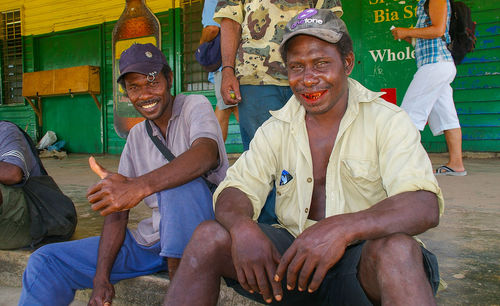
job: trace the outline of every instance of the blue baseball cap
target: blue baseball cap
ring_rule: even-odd
[[[120,57],[119,62],[120,75],[117,79],[117,83],[123,78],[125,74],[132,72],[148,75],[159,74],[163,68],[163,66],[168,66],[168,64],[165,55],[154,45],[150,43],[144,44],[135,43],[127,49],[123,51]]]

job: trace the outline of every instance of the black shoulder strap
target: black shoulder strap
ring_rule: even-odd
[[[174,158],[175,160],[175,155],[164,145],[158,137],[154,136],[153,135],[152,129],[151,125],[150,120],[146,119],[145,126],[146,124],[146,130],[149,136],[155,145],[168,161],[171,162]]]
[[[175,155],[164,145],[158,137],[154,136],[153,135],[152,129],[151,125],[150,120],[146,119],[145,123],[146,127],[146,130],[149,136],[155,145],[168,161],[171,162],[174,158],[175,160]],[[203,179],[211,193],[213,194],[216,188],[217,188],[217,184],[215,184],[209,181],[202,175],[201,178]]]

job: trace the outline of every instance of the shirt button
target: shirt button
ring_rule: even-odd
[[[281,192],[279,191],[277,191],[277,195],[281,196]]]
[[[310,176],[308,179],[307,177],[307,182],[310,183],[312,182],[312,178]]]
[[[309,208],[305,208],[305,213],[308,213],[309,210],[307,209]]]

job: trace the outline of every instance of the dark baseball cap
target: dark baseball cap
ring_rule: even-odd
[[[316,37],[333,44],[338,42],[344,34],[348,34],[347,28],[344,22],[332,11],[328,9],[320,9],[310,8],[303,11],[291,19],[286,25],[282,41],[279,48],[280,53],[284,59],[285,57],[284,50],[286,42],[296,36],[301,34]]]
[[[120,57],[119,63],[120,75],[117,80],[119,82],[124,75],[131,72],[140,73],[140,74],[149,75],[154,73],[159,74],[163,68],[164,65],[168,66],[168,64],[165,55],[154,45],[150,43],[144,44],[139,44],[137,43],[132,45],[127,49],[123,51]]]

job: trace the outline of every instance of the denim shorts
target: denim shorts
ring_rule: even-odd
[[[327,273],[319,289],[315,292],[311,294],[306,291],[301,292],[296,289],[292,291],[286,290],[286,281],[282,281],[283,287],[283,298],[281,302],[272,301],[271,305],[295,305],[299,306],[306,305],[372,305],[361,286],[357,276],[359,264],[364,243],[363,242],[347,247],[343,257]],[[285,228],[278,228],[265,224],[259,224],[261,229],[273,243],[281,254],[285,252],[295,239]],[[422,247],[422,252],[425,270],[434,294],[436,294],[440,279],[437,260],[434,254]],[[240,294],[253,300],[266,304],[261,295],[256,293],[252,294],[242,288],[236,280],[225,278],[226,284]]]

